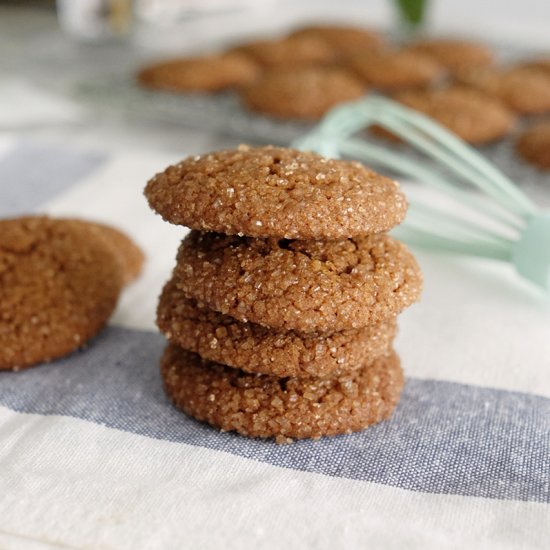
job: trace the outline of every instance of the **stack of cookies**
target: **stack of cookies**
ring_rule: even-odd
[[[352,432],[389,417],[397,403],[403,384],[403,374],[392,344],[396,331],[396,315],[419,298],[422,274],[410,252],[385,233],[405,217],[407,203],[396,183],[355,162],[327,159],[316,154],[275,147],[252,148],[244,146],[234,149],[187,159],[150,179],[145,192],[151,207],[170,222],[193,228],[180,245],[176,266],[160,297],[157,322],[169,343],[160,363],[166,391],[176,406],[195,417],[221,429],[256,437],[275,437],[278,442]]]

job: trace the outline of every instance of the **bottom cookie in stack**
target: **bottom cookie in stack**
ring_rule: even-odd
[[[197,419],[204,421],[225,431],[235,431],[248,436],[266,438],[274,437],[278,443],[287,443],[294,439],[313,438],[359,431],[390,416],[397,404],[403,385],[403,375],[398,356],[392,351],[347,375],[334,378],[284,378],[263,374],[252,374],[203,359],[197,354],[169,343],[161,360],[161,371],[167,394],[176,406]]]

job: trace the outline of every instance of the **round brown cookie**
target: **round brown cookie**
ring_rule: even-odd
[[[460,71],[456,76],[458,81],[465,85],[470,86],[488,95],[501,101],[515,111],[521,114],[541,114],[550,112],[550,76],[538,70],[517,67],[509,69],[476,69]]]
[[[249,372],[294,377],[324,377],[346,374],[362,366],[366,360],[372,361],[387,352],[396,333],[396,323],[394,319],[357,330],[343,331],[327,335],[302,335],[293,331],[278,332],[257,324],[240,322],[231,317],[200,306],[195,300],[186,298],[184,293],[176,287],[176,282],[173,278],[165,286],[161,295],[157,311],[157,325],[169,341],[185,349],[198,353],[201,357]]]
[[[515,115],[501,103],[471,89],[457,86],[438,90],[409,91],[398,94],[393,98],[402,104],[425,114],[447,128],[469,144],[481,145],[502,138],[512,130],[516,121]],[[374,133],[388,137],[389,131],[376,129]],[[392,138],[396,139],[393,133]]]
[[[144,261],[144,255],[141,249],[125,234],[119,230],[107,225],[79,220],[70,220],[72,223],[79,224],[84,228],[91,232],[96,238],[101,239],[104,245],[108,248],[119,263],[122,271],[124,284],[127,284],[136,279],[141,272]]]
[[[344,57],[382,48],[385,41],[381,35],[374,30],[345,25],[312,25],[297,29],[289,36],[298,37],[309,37],[320,38],[330,45],[333,49],[340,57]]]
[[[423,87],[430,85],[444,74],[444,68],[430,57],[419,53],[403,50],[399,51],[392,51],[370,52],[362,55],[350,57],[347,64],[350,69],[372,87],[384,90],[394,90],[406,88]]]
[[[261,40],[252,42],[238,46],[230,51],[244,54],[251,57],[259,64],[265,68],[284,67],[292,67],[308,65],[331,62],[335,59],[336,55],[335,51],[330,47],[328,43],[321,39],[316,37],[286,37],[272,40]]]
[[[419,298],[421,287],[421,273],[413,257],[404,245],[384,234],[337,241],[296,241],[269,239],[258,239],[192,231],[182,242],[178,254],[178,263],[174,272],[178,286],[186,295],[202,302],[210,308],[245,322],[249,321],[280,330],[293,330],[305,333],[327,333],[359,328],[392,318]]]
[[[198,157],[191,157],[157,175],[148,182],[145,193],[151,207],[167,221],[205,231],[214,231],[230,234],[244,234],[257,237],[279,237],[309,239],[337,239],[389,230],[403,220],[407,207],[406,199],[395,182],[377,174],[356,162],[328,159],[313,153],[271,146],[256,148],[242,146],[235,150],[220,151]]]
[[[366,86],[354,76],[342,69],[326,67],[307,67],[291,69],[286,68],[269,70],[251,84],[241,89],[240,94],[244,105],[251,110],[263,113],[275,118],[292,119],[317,120],[333,107],[340,103],[360,98],[366,93]]]
[[[550,121],[545,121],[532,126],[520,135],[516,143],[516,149],[520,156],[530,163],[544,170],[550,170]]]
[[[191,58],[184,58],[162,61],[143,68],[138,72],[137,77],[138,82],[145,87],[176,92],[214,92],[242,85],[254,80],[259,75],[259,66],[247,56],[236,53],[222,54]]]
[[[63,356],[82,346],[103,327],[115,307],[125,276],[117,259],[102,238],[96,238],[86,224],[72,220],[62,220],[43,217],[29,217],[0,221],[0,369],[19,369]]]
[[[169,344],[161,360],[161,373],[167,394],[174,404],[188,414],[225,431],[235,431],[246,436],[266,438],[274,437],[280,443],[288,443],[292,439],[315,438],[358,431],[390,417],[398,402],[404,381],[398,357],[394,352],[382,357],[346,376],[326,379],[283,378],[267,375],[250,374],[202,359],[199,355]]]
[[[484,67],[494,64],[494,57],[490,49],[486,45],[468,41],[449,39],[427,39],[412,44],[407,47],[408,51],[418,52],[430,56],[452,73],[465,68],[476,67]]]
[[[537,70],[545,73],[546,74],[550,75],[550,57],[543,57],[541,58],[533,59],[529,61],[525,61],[518,65],[519,68]]]

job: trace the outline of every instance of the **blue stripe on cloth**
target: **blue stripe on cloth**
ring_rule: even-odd
[[[62,192],[93,171],[105,161],[106,155],[99,153],[92,153],[51,145],[38,145],[30,143],[21,143],[0,159],[0,217],[11,216],[29,213],[41,204]]]
[[[392,419],[360,433],[280,446],[268,441],[252,440],[229,433],[221,433],[187,417],[172,407],[163,393],[157,364],[165,342],[159,334],[109,327],[84,351],[52,364],[16,373],[8,372],[0,373],[0,404],[16,411],[46,415],[57,414],[75,417],[149,437],[211,448],[282,467],[339,477],[370,481],[416,491],[529,501],[550,502],[550,399],[532,395],[431,380],[408,379],[401,402]]]

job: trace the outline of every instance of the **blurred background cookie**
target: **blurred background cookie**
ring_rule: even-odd
[[[532,126],[523,132],[519,137],[516,143],[516,149],[520,156],[528,162],[543,170],[550,170],[550,119]]]
[[[382,48],[387,40],[380,33],[372,29],[365,28],[346,25],[308,25],[300,28],[293,31],[289,36],[296,37],[309,37],[320,38],[330,45],[337,55],[342,58]]]
[[[400,51],[387,51],[369,52],[350,57],[345,63],[348,68],[368,85],[381,90],[396,90],[429,86],[438,80],[445,72],[443,66],[429,56],[414,52],[402,50]]]
[[[422,53],[431,57],[446,68],[449,72],[454,73],[458,70],[466,68],[490,66],[494,64],[494,57],[492,52],[489,47],[483,44],[476,42],[453,39],[437,38],[426,39],[412,43],[407,49],[410,51]]]
[[[516,119],[514,113],[501,103],[474,90],[458,86],[453,86],[448,88],[433,90],[412,91],[400,93],[394,96],[395,100],[410,108],[420,111],[444,126],[466,142],[476,145],[482,145],[502,138],[513,130]],[[375,126],[374,134],[399,141],[398,137],[387,130]]]
[[[271,70],[265,73],[250,85],[243,88],[240,93],[243,104],[250,109],[276,118],[291,119],[317,120],[330,109],[340,103],[357,99],[366,94],[366,86],[354,76],[342,69],[326,67],[309,67],[292,69],[284,68]]]
[[[488,95],[501,101],[518,113],[526,115],[550,113],[550,76],[539,70],[519,67],[471,69],[459,71],[456,75],[458,82],[476,89]]]
[[[242,85],[255,79],[259,71],[257,64],[245,55],[236,53],[223,54],[167,60],[152,64],[141,69],[137,75],[137,81],[143,86],[150,88],[176,92],[214,92]]]
[[[313,36],[294,36],[268,40],[259,40],[237,46],[230,51],[245,54],[253,59],[264,68],[287,67],[333,62],[337,55],[334,49],[323,39]]]

